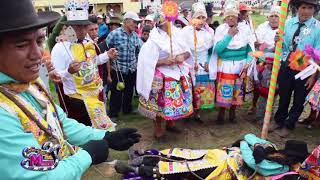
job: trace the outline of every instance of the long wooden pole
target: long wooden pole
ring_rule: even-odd
[[[272,110],[277,83],[278,73],[279,75],[280,63],[281,56],[283,41],[284,32],[286,17],[287,19],[287,12],[288,8],[289,0],[282,0],[281,5],[280,13],[279,26],[279,34],[280,40],[276,43],[274,61],[272,71],[271,79],[269,88],[269,92],[267,102],[263,126],[261,134],[261,138],[266,139],[268,135],[268,130],[270,125],[270,121],[272,114]]]

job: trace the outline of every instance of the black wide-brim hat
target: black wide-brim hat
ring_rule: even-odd
[[[290,3],[291,5],[297,8],[299,8],[297,7],[303,3],[310,4],[310,5],[314,5],[315,7],[319,7],[319,1],[317,0],[291,0]]]
[[[294,157],[300,160],[300,162],[304,161],[310,154],[309,154],[307,145],[308,144],[303,141],[293,140],[288,140],[285,145],[285,149],[279,151],[287,156],[289,156]]]
[[[31,1],[32,0],[6,0],[1,3],[0,10],[0,33],[19,31],[33,29],[38,29],[46,26],[56,21],[60,18],[60,14],[56,12],[49,11],[36,13],[35,9]]]

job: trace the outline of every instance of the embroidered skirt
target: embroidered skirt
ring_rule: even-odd
[[[228,108],[234,105],[239,106],[243,104],[244,90],[243,83],[243,79],[240,78],[239,75],[241,71],[245,64],[245,60],[239,61],[223,61],[219,60],[218,67],[217,86],[216,105],[220,107],[223,107]]]
[[[188,117],[193,113],[192,96],[192,83],[190,77],[181,76],[179,81],[172,78],[164,75],[160,71],[156,70],[153,81],[152,85],[152,89],[148,100],[142,97],[139,98],[139,105],[138,109],[141,114],[153,120],[157,117],[161,117],[165,120],[176,120]]]
[[[193,96],[194,100],[194,109],[211,109],[215,107],[214,105],[215,91],[215,85],[213,80],[210,80],[209,75],[196,75],[196,79],[194,87],[194,92]]]
[[[310,103],[312,109],[318,111],[320,111],[320,79],[318,79],[311,91],[309,93],[307,97],[306,96],[306,100]]]

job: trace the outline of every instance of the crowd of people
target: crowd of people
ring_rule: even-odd
[[[181,15],[173,22],[167,21],[161,10],[135,12],[127,12],[122,16],[114,15],[107,18],[100,15],[90,15],[86,24],[58,22],[56,27],[62,23],[64,28],[60,33],[59,39],[68,38],[72,34],[67,27],[74,30],[76,35],[75,40],[89,42],[96,51],[91,57],[99,56],[96,65],[90,66],[92,72],[100,73],[95,76],[90,73],[81,76],[93,78],[98,76],[103,80],[96,88],[95,94],[100,93],[96,103],[101,105],[101,109],[97,110],[92,100],[84,97],[79,98],[79,90],[70,87],[78,83],[71,78],[82,68],[81,61],[87,57],[74,57],[75,52],[68,52],[71,45],[63,41],[51,48],[52,62],[57,72],[62,78],[63,90],[60,99],[70,117],[77,119],[87,125],[102,123],[102,126],[115,126],[121,111],[125,114],[136,113],[132,106],[134,94],[139,96],[138,112],[154,121],[154,136],[159,139],[164,133],[160,124],[165,121],[167,130],[177,132],[181,131],[173,123],[178,120],[190,117],[201,123],[200,110],[218,108],[217,124],[223,124],[228,109],[228,122],[236,123],[236,109],[243,104],[245,95],[249,92],[254,92],[252,104],[248,111],[249,115],[255,113],[261,125],[264,115],[271,75],[279,22],[280,7],[275,5],[267,15],[267,21],[255,28],[250,13],[252,9],[244,3],[238,3],[231,1],[226,1],[223,11],[223,21],[220,25],[213,21],[212,7],[201,3],[194,3],[191,9],[181,9]],[[280,137],[286,137],[294,128],[296,122],[302,113],[306,96],[316,81],[317,73],[303,80],[293,78],[299,72],[288,67],[290,53],[297,48],[303,51],[305,45],[310,44],[317,50],[317,30],[318,22],[313,16],[317,11],[317,4],[309,1],[300,8],[301,1],[293,1],[290,6],[298,12],[290,20],[305,21],[305,26],[297,32],[295,27],[285,29],[291,33],[285,33],[282,61],[277,92],[280,96],[279,107],[275,114],[275,121],[270,129],[279,131]],[[100,117],[107,117],[105,110],[109,106],[107,122],[96,122],[94,114],[98,113]],[[315,119],[312,111],[309,119],[300,123],[310,124]],[[78,88],[85,87],[85,92],[92,94],[93,90],[81,83]],[[293,92],[293,107],[287,112]],[[110,59],[107,63],[105,55],[106,50]],[[75,64],[72,59],[83,59]],[[293,35],[299,40],[293,44]],[[291,84],[281,84],[291,82],[287,79],[293,79]],[[258,51],[263,54],[256,56]],[[79,41],[74,43],[79,46]],[[68,19],[63,17],[64,21]]]
[[[190,9],[181,9],[180,15],[172,22],[161,9],[137,13],[128,11],[123,16],[111,13],[106,16],[88,13],[88,1],[67,0],[65,15],[52,12],[36,12],[30,0],[12,0],[4,3],[0,11],[0,104],[0,111],[4,124],[0,127],[1,163],[10,165],[0,169],[1,173],[5,179],[23,178],[28,179],[53,177],[57,179],[79,179],[91,164],[98,164],[107,160],[109,148],[120,151],[128,149],[140,140],[141,136],[136,129],[128,128],[116,130],[120,112],[125,115],[139,113],[153,121],[155,139],[161,139],[165,133],[162,126],[164,122],[167,131],[181,133],[175,122],[187,118],[203,124],[200,114],[202,110],[218,109],[216,124],[224,124],[227,114],[229,123],[237,123],[236,109],[244,104],[245,94],[253,92],[252,106],[248,110],[248,114],[255,114],[257,122],[262,123],[266,106],[274,59],[275,45],[278,41],[283,40],[281,61],[276,92],[279,96],[279,107],[275,111],[274,121],[271,125],[270,131],[276,131],[280,137],[287,137],[294,129],[307,101],[312,109],[310,117],[299,122],[310,125],[320,124],[318,112],[320,108],[318,70],[303,79],[295,77],[305,69],[297,68],[308,52],[320,50],[320,23],[315,17],[320,7],[317,0],[292,0],[289,6],[297,12],[286,20],[284,37],[278,35],[280,7],[274,6],[267,15],[267,21],[255,28],[251,15],[252,9],[245,4],[232,0],[225,1],[222,16],[222,22],[214,21],[212,7],[200,2],[194,3]],[[61,108],[51,99],[49,81],[54,81]],[[133,106],[134,96],[138,96],[139,105],[136,111]],[[247,164],[252,169],[256,168],[257,160],[252,164],[252,158]],[[252,137],[261,145],[271,143]],[[315,63],[320,62],[320,56],[312,56]],[[252,144],[248,141],[253,150],[257,143]],[[12,168],[17,169],[13,174]],[[292,98],[293,102],[289,111]]]

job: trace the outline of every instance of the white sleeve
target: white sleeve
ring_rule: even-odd
[[[60,42],[55,45],[51,53],[51,56],[52,62],[56,70],[56,71],[63,79],[70,75],[70,73],[68,71],[69,64],[72,62],[72,57],[69,56],[72,56],[68,54],[66,44],[61,44],[64,42]]]
[[[107,53],[108,52],[103,52],[105,53],[102,53],[96,56],[96,61],[98,65],[104,64],[105,63],[109,61],[109,57]]]
[[[213,31],[211,32],[210,33],[211,36],[210,37],[211,39],[210,44],[209,48],[210,47],[214,46],[215,40],[214,35],[215,37],[215,32],[212,28],[208,27]]]
[[[263,39],[265,32],[264,31],[263,24],[261,24],[261,26],[260,24],[256,30],[257,41],[260,43],[261,43],[265,42],[263,41],[264,37]]]

